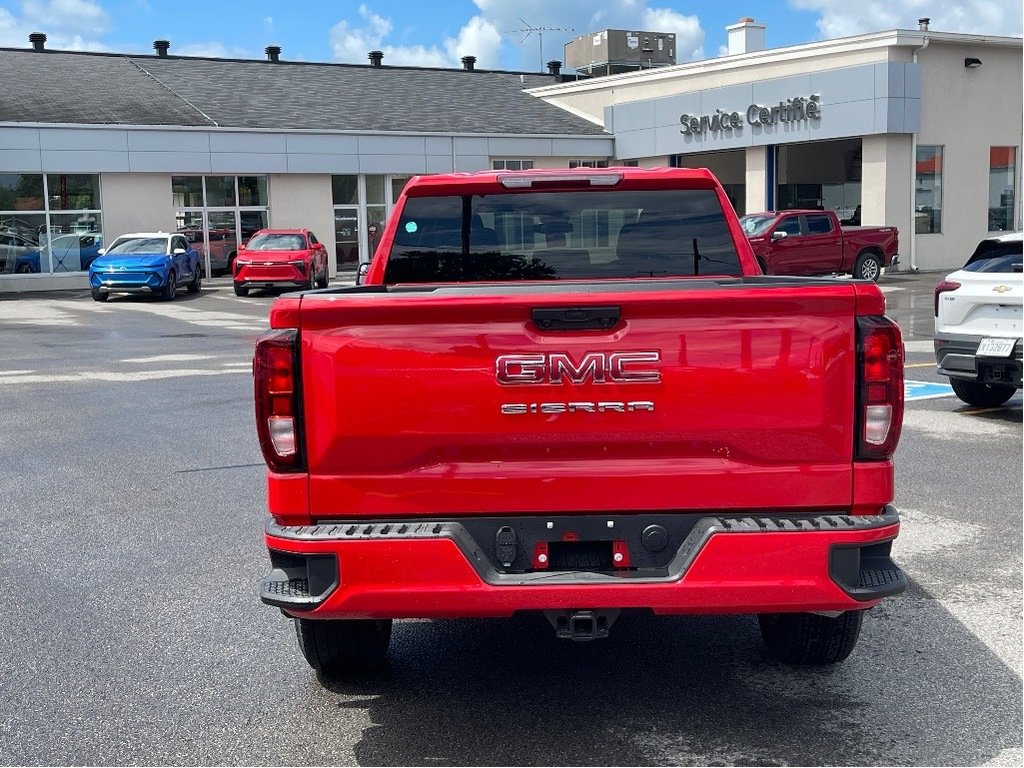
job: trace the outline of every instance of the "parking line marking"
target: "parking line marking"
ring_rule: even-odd
[[[194,361],[214,359],[215,355],[185,354],[167,354],[145,357],[131,358],[121,359],[125,363],[141,363],[164,362],[173,362]]]

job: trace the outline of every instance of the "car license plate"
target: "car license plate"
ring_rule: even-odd
[[[1015,339],[985,338],[980,342],[977,353],[978,356],[992,357],[1008,357],[1012,354],[1015,344]]]

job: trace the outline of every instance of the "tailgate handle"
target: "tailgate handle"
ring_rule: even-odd
[[[620,315],[620,306],[599,306],[590,307],[533,308],[531,314],[532,320],[541,330],[548,331],[609,330],[619,323]]]

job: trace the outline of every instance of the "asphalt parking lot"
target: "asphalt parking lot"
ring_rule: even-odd
[[[208,281],[201,293],[166,303],[139,296],[94,303],[86,291],[0,297],[0,468],[0,587],[4,624],[0,637],[0,764],[559,765],[725,764],[798,765],[1020,765],[1022,761],[1022,397],[994,410],[968,407],[944,390],[931,354],[932,289],[941,274],[896,274],[882,279],[891,314],[904,328],[910,398],[897,463],[897,504],[905,523],[893,555],[910,577],[910,590],[870,611],[859,646],[847,662],[830,669],[796,669],[765,659],[753,618],[626,616],[607,641],[582,645],[557,641],[542,617],[494,621],[397,621],[389,676],[373,684],[322,685],[299,654],[290,621],[258,600],[258,582],[268,568],[261,535],[265,512],[264,468],[252,425],[250,361],[253,341],[265,327],[272,294],[235,297],[227,280]]]

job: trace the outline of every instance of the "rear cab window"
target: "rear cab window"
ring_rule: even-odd
[[[828,215],[818,214],[809,214],[805,217],[808,235],[816,235],[827,234],[832,231],[832,219]]]
[[[407,198],[399,219],[384,275],[384,283],[470,282],[567,279],[669,277],[702,275],[739,276],[742,270],[725,214],[714,189],[660,190],[543,191]]]

